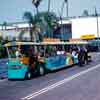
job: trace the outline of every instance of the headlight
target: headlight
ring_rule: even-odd
[[[21,69],[22,67],[18,65],[15,65],[8,68],[12,69]]]
[[[22,64],[23,64],[23,62],[19,62]]]

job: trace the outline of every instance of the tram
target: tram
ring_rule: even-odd
[[[49,71],[51,71],[66,67],[74,64],[78,63],[78,58],[73,56],[68,52],[65,51],[64,46],[70,44],[66,42],[56,41],[50,42],[50,41],[38,43],[32,42],[26,42],[12,41],[14,42],[10,42],[6,44],[5,43],[6,50],[7,48],[8,58],[8,79],[31,79],[32,75],[33,76],[35,75],[33,74],[44,75]],[[18,55],[18,51],[20,52]]]
[[[8,79],[30,79],[36,74],[41,75],[39,76],[44,75],[50,71],[56,70],[59,69],[66,67],[71,66],[78,63],[78,57],[77,55],[75,56],[70,53],[70,49],[72,45],[76,45],[77,43],[67,42],[65,42],[57,40],[51,40],[53,41],[47,40],[49,41],[44,41],[39,43],[33,42],[23,42],[15,41],[7,43],[5,45],[8,55]],[[78,43],[79,44],[77,45],[82,45],[87,44],[86,42],[84,43]]]

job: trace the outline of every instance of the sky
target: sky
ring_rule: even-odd
[[[0,0],[0,24],[1,24],[6,21],[6,22],[10,23],[8,22],[20,22],[24,21],[23,16],[23,15],[25,11],[28,11],[32,12],[33,15],[36,14],[36,10],[34,6],[32,4],[32,0]],[[69,4],[69,14],[70,18],[72,16],[81,16],[82,14],[85,9],[88,10],[89,14],[93,14],[95,10],[94,9],[95,6],[97,8],[97,12],[100,13],[100,0],[68,0]],[[59,15],[59,14],[61,11],[61,7],[64,0],[51,0],[50,12],[51,11],[52,11],[56,13],[57,15],[58,17]],[[42,0],[41,4],[40,4],[39,9],[40,13],[42,11],[47,11],[48,7],[48,0]],[[61,16],[65,17],[66,15],[66,7],[64,7],[63,15]]]

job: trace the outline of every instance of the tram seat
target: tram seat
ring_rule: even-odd
[[[23,64],[29,64],[29,57],[22,57],[21,59],[20,57],[20,62]]]

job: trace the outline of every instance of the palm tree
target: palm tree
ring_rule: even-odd
[[[6,36],[4,42],[4,44],[10,41],[10,37],[9,39],[10,36]]]
[[[35,7],[37,11],[37,15],[38,13],[38,8],[40,4],[40,2],[43,0],[32,0],[32,3]]]
[[[53,37],[53,29],[54,25],[56,25],[58,21],[58,18],[55,13],[51,12],[48,12],[45,17],[45,19],[47,23],[47,30],[48,28],[47,32],[47,36]]]
[[[0,44],[4,43],[3,42],[3,38],[1,34],[0,36]]]
[[[21,30],[19,34],[18,39],[22,41],[23,39],[23,35],[25,34],[25,30]]]
[[[32,26],[34,25],[34,21],[33,16],[31,12],[26,11],[23,16],[23,18],[27,20],[29,24],[30,37],[31,42],[33,39]]]
[[[34,41],[32,40],[37,41],[39,37],[38,35],[40,35],[38,33],[40,32],[40,28],[38,27],[36,23],[37,23],[38,17],[37,19],[33,16],[31,12],[25,12],[23,16],[23,18],[27,20],[29,24],[30,36],[30,40],[32,41]],[[20,36],[23,36],[23,33],[21,32]],[[33,39],[33,37],[34,37],[34,38]]]
[[[52,30],[55,23],[57,23],[58,18],[57,17],[55,14],[56,13],[50,12],[43,12],[39,13],[34,16],[35,20],[36,26],[40,28],[40,34],[43,38],[45,36],[49,37],[53,37],[53,30]],[[37,17],[38,16],[40,17]]]
[[[50,0],[48,0],[48,11],[46,12],[41,12],[41,14],[38,10],[38,8],[40,4],[42,1],[43,0],[32,0],[32,3],[35,7],[37,11],[37,14],[34,16],[36,24],[37,27],[40,28],[40,32],[39,33],[40,40],[42,40],[45,34],[46,35],[48,36],[46,37],[53,37],[53,33],[52,35],[53,31],[52,33],[53,25],[57,20],[58,19],[55,14],[56,13],[50,12]]]

